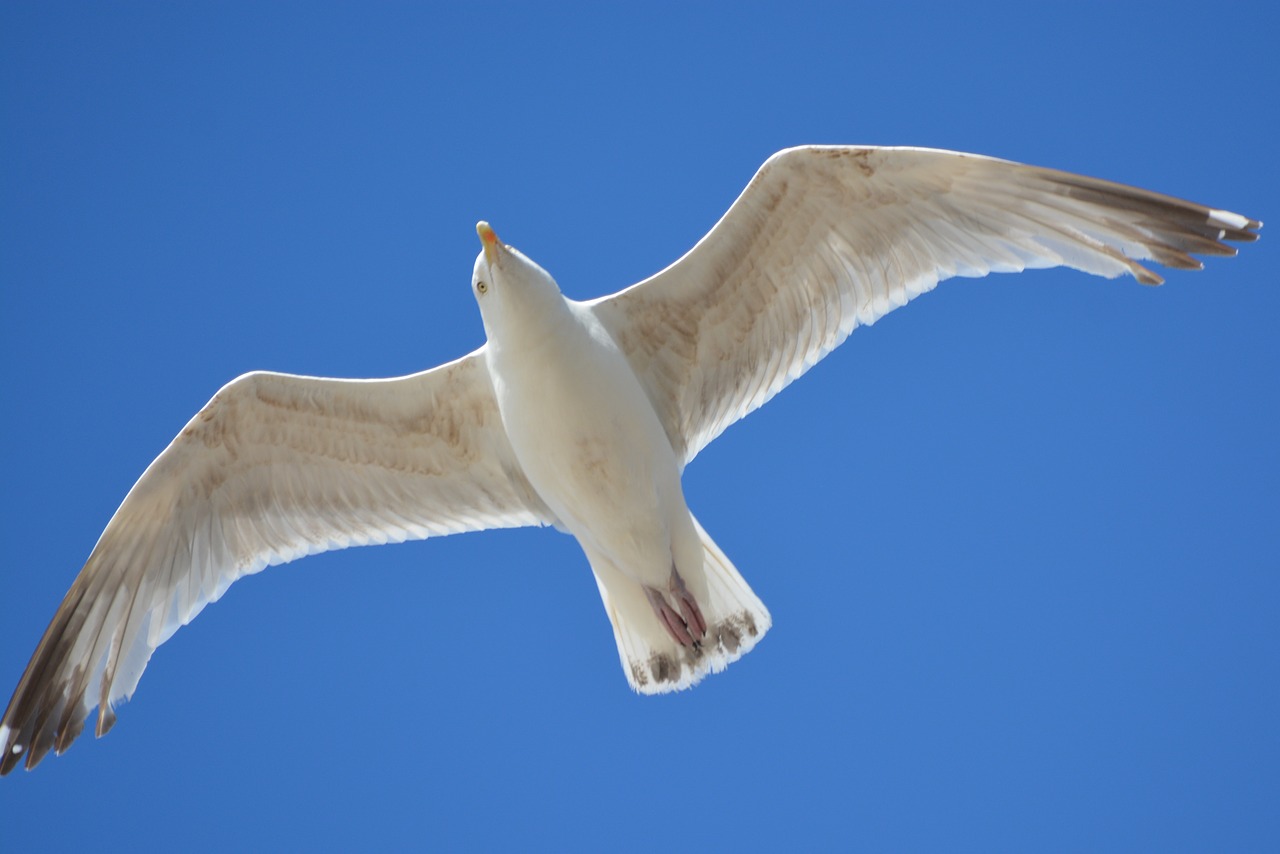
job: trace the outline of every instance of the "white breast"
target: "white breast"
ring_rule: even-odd
[[[568,530],[586,544],[606,554],[647,584],[665,583],[671,567],[670,531],[672,516],[688,513],[679,485],[680,466],[653,407],[627,361],[593,315],[584,310],[570,310],[568,318],[561,318],[554,333],[529,346],[493,346],[489,361],[503,423],[526,477]]]

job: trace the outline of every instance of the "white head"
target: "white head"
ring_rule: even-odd
[[[487,222],[480,221],[476,227],[483,247],[475,262],[472,281],[473,293],[479,306],[487,335],[492,342],[496,336],[509,339],[517,334],[517,329],[541,326],[527,321],[552,317],[565,311],[566,305],[557,284],[547,272],[514,248],[501,242]],[[513,326],[512,318],[519,318],[521,322]]]

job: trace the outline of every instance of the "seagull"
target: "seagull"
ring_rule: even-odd
[[[1260,221],[1112,182],[977,155],[922,148],[803,146],[771,155],[720,221],[684,256],[657,274],[618,293],[583,302],[566,299],[550,274],[479,222],[480,249],[470,281],[488,339],[478,350],[437,368],[393,379],[332,379],[263,372],[247,373],[224,386],[147,468],[114,514],[42,637],[0,722],[0,775],[70,747],[96,706],[98,737],[113,727],[116,704],[131,697],[152,652],[242,576],[326,550],[497,528],[550,525],[577,538],[594,575],[630,688],[649,695],[687,688],[750,651],[772,626],[769,611],[689,510],[680,482],[686,464],[730,425],[757,409],[843,342],[849,334],[952,277],[1063,266],[1110,278],[1127,274],[1148,285],[1163,282],[1141,260],[1179,269],[1201,269],[1193,255],[1235,255],[1223,241],[1255,241]]]

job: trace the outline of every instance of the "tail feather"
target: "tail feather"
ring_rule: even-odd
[[[720,672],[754,647],[772,625],[769,612],[721,550],[695,519],[694,523],[703,546],[702,578],[695,578],[686,568],[681,568],[690,589],[708,591],[698,599],[709,630],[700,645],[692,648],[682,647],[671,638],[654,613],[642,586],[600,555],[587,552],[614,634],[624,672],[633,690],[646,694],[665,693],[691,687],[709,672]]]

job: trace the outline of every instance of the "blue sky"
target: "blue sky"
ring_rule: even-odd
[[[689,504],[771,609],[776,626],[754,653],[689,693],[652,699],[628,691],[586,561],[571,538],[546,530],[489,533],[318,556],[244,580],[158,652],[113,733],[0,782],[6,851],[128,845],[135,851],[289,849],[782,850],[1276,850],[1280,845],[1280,522],[1277,242],[1267,229],[1261,242],[1157,289],[1061,271],[954,281],[855,336],[813,372],[707,449],[685,474]],[[468,283],[482,217],[581,298],[613,291],[666,266],[709,228],[771,151],[801,143],[913,144],[969,150],[1125,181],[1265,219],[1279,220],[1274,4],[789,4],[546,10],[485,3],[440,10],[412,4],[5,4],[0,7],[0,427],[3,443],[0,687],[7,694],[106,521],[143,468],[220,385],[251,368],[351,377],[402,375],[458,357],[484,340]]]

